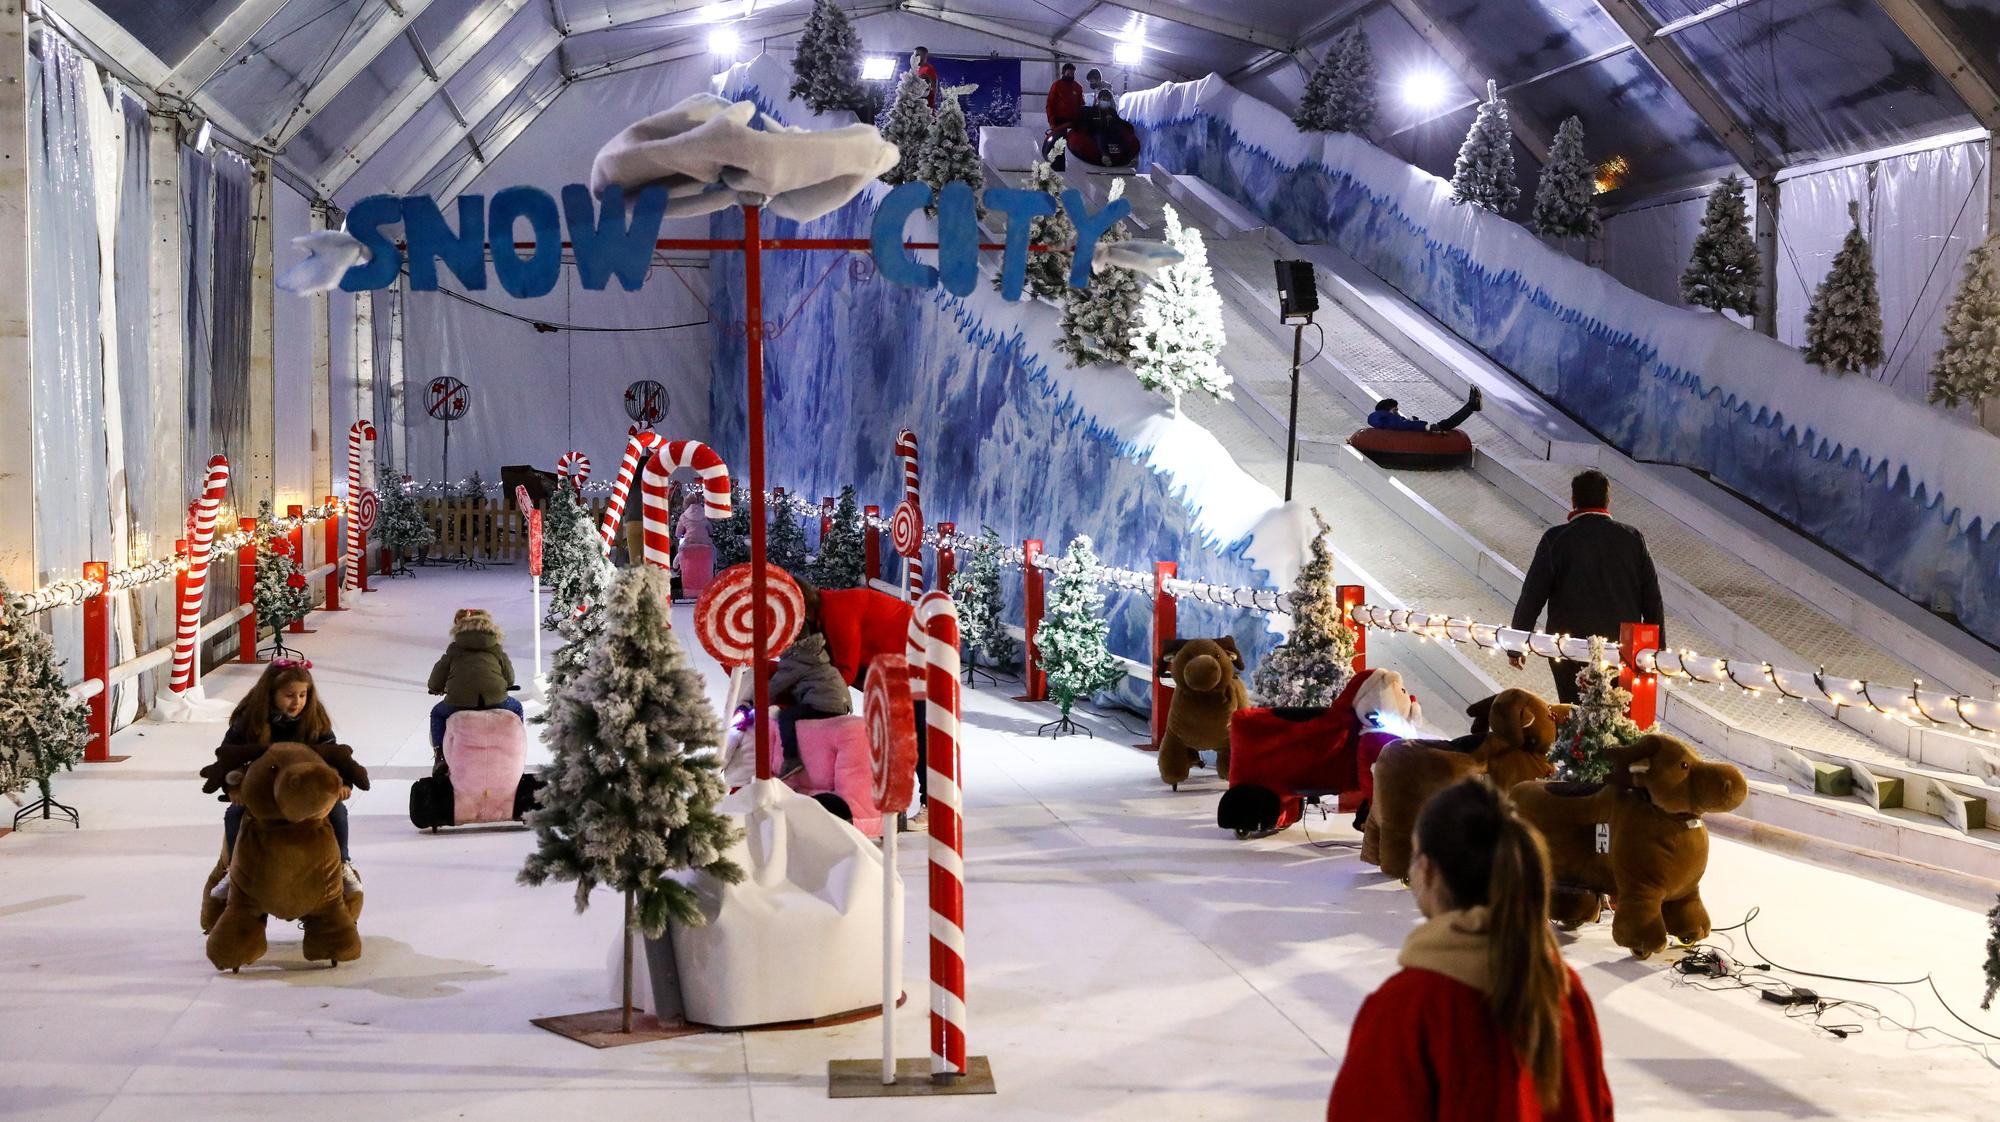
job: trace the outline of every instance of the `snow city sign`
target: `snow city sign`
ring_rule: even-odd
[[[373,195],[360,200],[347,215],[344,233],[358,243],[366,258],[342,272],[337,286],[348,293],[390,288],[407,267],[411,290],[432,292],[439,287],[439,262],[469,291],[486,289],[489,233],[498,234],[489,257],[494,278],[509,296],[526,299],[548,294],[560,280],[566,232],[583,288],[602,291],[615,277],[626,291],[638,291],[647,279],[670,198],[665,187],[644,187],[628,203],[622,188],[607,187],[600,203],[582,183],[563,186],[560,200],[537,188],[511,186],[492,195],[458,196],[455,230],[432,196]],[[932,188],[911,182],[887,193],[874,216],[870,238],[849,248],[870,250],[880,274],[893,283],[920,288],[942,287],[956,295],[969,295],[978,283],[978,253],[987,248],[1002,250],[1002,295],[1017,300],[1024,288],[1031,219],[1056,213],[1057,201],[1042,191],[989,188],[978,201],[968,184],[953,182],[937,193],[939,243],[905,243],[902,229],[912,215],[933,203]],[[1099,236],[1130,213],[1130,203],[1120,198],[1093,213],[1079,191],[1065,190],[1060,204],[1077,230],[1077,247],[1068,282],[1079,289],[1088,285]],[[1104,247],[1105,263],[1149,271],[1180,257],[1162,243],[1127,241]],[[977,223],[978,203],[1007,217],[1006,241],[1000,246],[982,246]],[[936,266],[916,261],[912,249],[936,249]],[[530,226],[532,242],[514,242],[513,233],[523,220]],[[391,233],[400,224],[403,245]]]

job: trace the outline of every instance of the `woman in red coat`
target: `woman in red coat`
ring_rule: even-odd
[[[1544,842],[1483,776],[1448,787],[1425,805],[1416,824],[1411,882],[1426,921],[1407,938],[1398,960],[1403,969],[1363,1002],[1328,1103],[1328,1122],[1608,1122],[1614,1116],[1593,1009],[1578,977],[1562,962],[1548,917],[1551,876]]]

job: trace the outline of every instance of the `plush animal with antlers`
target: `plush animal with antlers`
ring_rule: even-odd
[[[1216,750],[1218,775],[1227,780],[1229,773],[1231,716],[1249,706],[1248,692],[1240,676],[1245,664],[1232,636],[1213,639],[1168,640],[1164,645],[1159,673],[1173,682],[1174,690],[1157,756],[1160,779],[1176,789],[1198,762],[1197,752],[1207,749]]]
[[[1528,782],[1512,788],[1517,811],[1541,831],[1549,848],[1557,889],[1551,904],[1551,917],[1567,929],[1598,919],[1605,894],[1616,895],[1613,941],[1643,959],[1666,948],[1669,935],[1691,944],[1708,936],[1712,924],[1698,891],[1708,858],[1708,839],[1701,815],[1732,810],[1747,798],[1747,784],[1740,770],[1729,764],[1702,761],[1687,743],[1653,732],[1627,746],[1612,748],[1613,771],[1603,784]]]
[[[217,969],[235,971],[262,958],[266,949],[266,917],[304,921],[303,958],[336,965],[359,957],[363,945],[356,925],[363,903],[361,891],[345,892],[339,849],[327,817],[347,786],[367,790],[369,778],[348,747],[330,743],[311,747],[295,743],[276,743],[267,747],[230,745],[218,750],[218,760],[202,773],[213,782],[220,778],[247,813],[227,864],[219,859],[203,890],[203,927],[207,934],[207,956]],[[229,879],[227,898],[218,911],[209,893],[226,872]]]

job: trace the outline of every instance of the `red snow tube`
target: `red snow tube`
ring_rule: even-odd
[[[1469,435],[1459,430],[1438,432],[1393,430],[1367,427],[1354,432],[1348,443],[1376,463],[1386,467],[1410,469],[1447,469],[1465,466],[1472,459],[1473,445]]]
[[[1137,131],[1130,123],[1121,120],[1108,138],[1107,151],[1101,151],[1095,135],[1085,129],[1073,127],[1067,134],[1066,140],[1069,152],[1090,165],[1105,167],[1124,167],[1133,165],[1141,149]]]

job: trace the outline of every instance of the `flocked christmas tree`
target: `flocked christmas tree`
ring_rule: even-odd
[[[1538,182],[1530,223],[1534,231],[1545,236],[1560,238],[1596,238],[1602,233],[1602,224],[1594,199],[1596,188],[1596,170],[1585,154],[1582,123],[1577,116],[1569,116],[1559,126],[1551,146],[1550,158]]]
[[[1093,266],[1094,273],[1085,289],[1065,288],[1058,348],[1070,357],[1072,366],[1125,364],[1131,355],[1131,329],[1144,287],[1143,278],[1135,271],[1114,267],[1099,269]],[[1100,234],[1099,247],[1131,238],[1122,220]],[[1113,179],[1106,202],[1122,198],[1124,182],[1122,178]]]
[[[794,79],[789,92],[793,98],[803,100],[816,112],[859,109],[868,100],[861,76],[861,42],[847,14],[832,0],[816,0],[796,45],[793,61]]]
[[[1986,987],[1980,1006],[1982,1010],[1989,1010],[1996,995],[2000,993],[2000,902],[1988,914],[1989,935],[1986,945],[1986,958],[1983,966]]]
[[[984,177],[982,163],[968,135],[966,120],[960,97],[977,88],[969,84],[942,89],[939,107],[921,153],[918,178],[937,191],[950,182],[966,182],[976,193],[984,187]],[[983,205],[979,214],[984,215]]]
[[[572,486],[556,486],[543,507],[543,558],[542,585],[551,592],[541,626],[556,631],[562,622],[573,617],[580,606],[601,603],[613,577],[613,568],[605,555],[600,534]]]
[[[391,470],[381,477],[388,481],[381,490],[378,523],[374,531],[383,546],[391,550],[399,560],[407,560],[411,554],[435,542],[435,531],[425,519],[421,507],[404,479]]]
[[[968,679],[977,667],[978,656],[983,650],[993,665],[1004,665],[1014,658],[1016,643],[1004,626],[1005,602],[1000,589],[1000,560],[1002,544],[997,532],[989,527],[984,529],[976,545],[961,548],[958,552],[964,563],[952,575],[949,591],[956,605],[961,639],[965,655],[965,669]]]
[[[1497,82],[1487,82],[1487,98],[1480,106],[1456,158],[1452,182],[1455,203],[1468,203],[1496,213],[1505,213],[1517,203],[1520,192],[1516,181],[1507,103],[1497,95]]]
[[[1806,315],[1806,342],[1802,357],[1824,370],[1840,374],[1864,372],[1883,363],[1883,327],[1877,284],[1870,246],[1861,228],[1858,203],[1850,202],[1848,208],[1851,225],[1829,272],[1816,291]]]
[[[564,641],[552,654],[545,684],[545,696],[551,696],[564,685],[581,675],[603,630],[605,617],[604,604],[600,602],[591,604],[583,613],[562,620],[553,628]],[[531,719],[531,723],[546,724],[550,716],[546,709]]]
[[[1943,327],[1945,342],[1937,355],[1929,401],[1955,407],[1967,402],[1976,405],[1986,398],[2000,396],[2000,278],[1995,271],[1995,240],[1990,239],[1968,252],[1960,285],[1947,312]]]
[[[1374,127],[1377,115],[1375,70],[1372,48],[1364,29],[1358,24],[1352,26],[1337,39],[1311,77],[1293,118],[1294,124],[1304,131],[1344,132],[1366,137]]]
[[[841,488],[831,525],[819,544],[819,550],[811,568],[811,582],[823,589],[843,589],[861,587],[865,584],[865,549],[861,517],[854,488],[850,485]]]
[[[802,578],[808,577],[809,559],[806,539],[800,514],[792,507],[788,499],[782,502],[771,502],[768,506],[769,519],[766,541],[766,556],[770,564]]]
[[[1099,584],[1101,567],[1088,536],[1080,535],[1072,540],[1063,556],[1057,560],[1049,587],[1046,611],[1034,640],[1047,677],[1050,696],[1060,709],[1060,719],[1048,725],[1057,736],[1079,729],[1069,717],[1075,704],[1115,685],[1125,674],[1122,662],[1109,651],[1106,643],[1109,627],[1103,616],[1104,597]]]
[[[1335,588],[1332,554],[1325,540],[1330,528],[1315,507],[1311,511],[1317,530],[1310,544],[1309,558],[1297,576],[1291,598],[1292,630],[1285,640],[1260,661],[1252,682],[1264,705],[1275,707],[1324,707],[1332,705],[1351,677],[1356,647],[1356,634],[1342,619]]]
[[[1233,380],[1217,359],[1225,340],[1221,305],[1200,231],[1182,226],[1174,207],[1164,207],[1168,243],[1181,251],[1183,260],[1162,269],[1143,292],[1132,327],[1128,365],[1143,387],[1169,395],[1177,411],[1184,393],[1202,392],[1227,401],[1233,397],[1228,388]]]
[[[716,572],[750,561],[751,517],[748,491],[740,485],[734,485],[732,491],[731,515],[726,519],[710,520],[709,525],[711,541],[714,548],[714,568]]]
[[[1026,267],[1026,291],[1033,296],[1060,305],[1070,290],[1068,280],[1074,259],[1075,228],[1059,201],[1065,186],[1064,178],[1048,162],[1037,160],[1032,164],[1027,189],[1042,191],[1058,202],[1053,214],[1030,219],[1029,242],[1053,247],[1047,252],[1029,254]],[[996,292],[1002,288],[1002,279],[997,273],[991,282]]]
[[[287,649],[283,641],[283,631],[295,621],[304,619],[312,608],[312,597],[308,582],[295,557],[287,534],[277,529],[270,500],[261,500],[257,516],[257,557],[253,598],[258,630],[269,629],[274,633],[275,650],[281,652]]]
[[[89,739],[87,702],[71,698],[52,643],[0,581],[0,793],[18,801],[18,794],[30,786],[39,787],[44,818],[49,817],[52,776],[77,764]]]
[[[586,910],[591,893],[601,885],[623,893],[625,901],[625,1031],[631,1031],[632,935],[659,938],[669,922],[695,927],[705,922],[696,889],[675,879],[674,874],[693,870],[728,884],[742,880],[742,869],[725,857],[738,829],[715,808],[728,790],[717,759],[723,733],[700,676],[691,666],[669,627],[669,576],[657,567],[640,565],[626,571],[610,593],[602,635],[581,673],[552,693],[544,736],[552,754],[534,810],[525,819],[537,834],[537,847],[519,874],[520,883],[576,882],[575,909]]]
[[[1600,781],[1611,772],[1610,749],[1633,743],[1644,734],[1628,715],[1633,696],[1619,685],[1619,667],[1606,659],[1604,638],[1591,637],[1588,662],[1578,676],[1580,694],[1567,719],[1559,724],[1556,739],[1547,757],[1555,767],[1557,780]]]
[[[1690,304],[1754,317],[1757,309],[1756,285],[1759,268],[1757,249],[1749,227],[1743,180],[1732,174],[1723,179],[1708,200],[1701,226],[1692,250],[1690,261],[1680,280],[1680,295]]]
[[[905,73],[878,128],[885,139],[896,146],[899,154],[897,163],[879,177],[891,186],[919,180],[922,154],[927,144],[935,114],[929,101],[929,83],[912,69]]]

